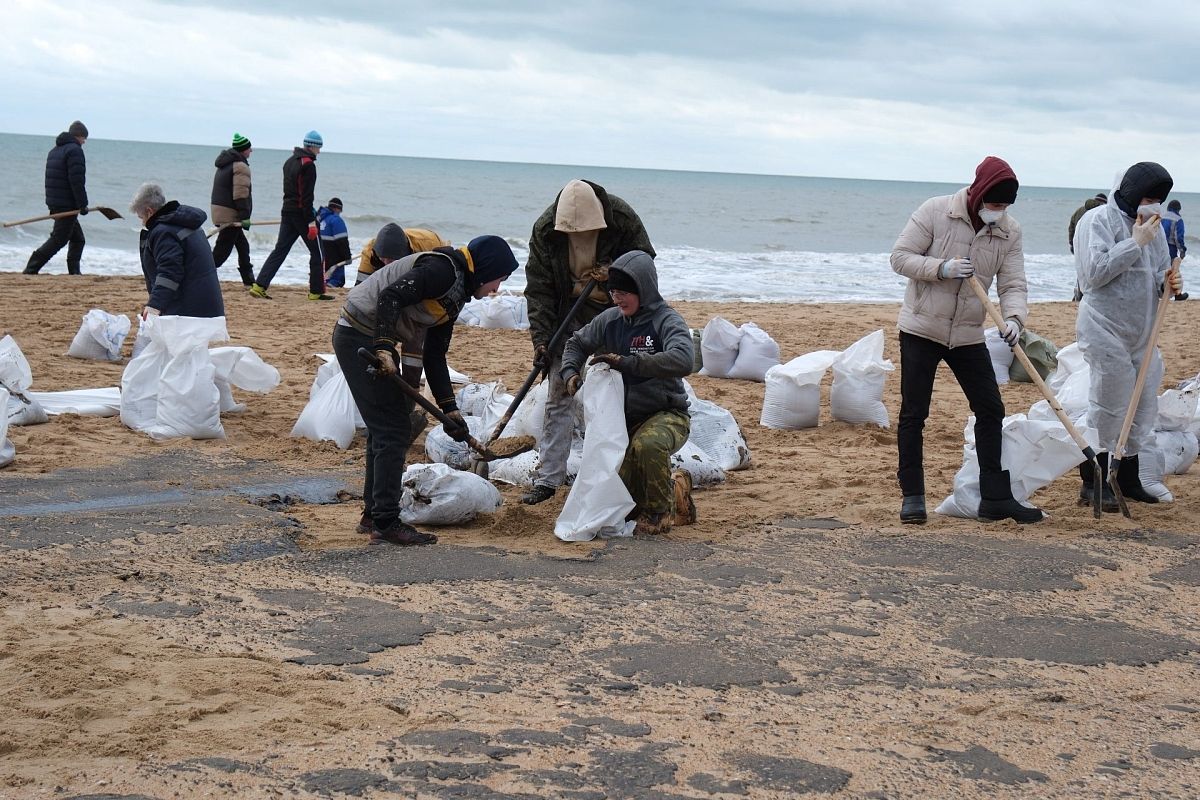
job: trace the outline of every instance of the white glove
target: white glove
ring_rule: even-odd
[[[140,316],[144,322],[148,317],[153,316],[160,316],[160,310],[147,306],[143,308],[143,310]]]
[[[1002,330],[999,331],[1001,337],[1010,348],[1016,346],[1021,332],[1021,324],[1015,319],[1010,317],[1006,322]]]
[[[1161,228],[1159,217],[1154,216],[1142,222],[1134,224],[1132,230],[1132,237],[1139,246],[1144,247],[1154,240],[1155,236]]]
[[[975,270],[968,257],[947,260],[940,266],[940,277],[943,279],[951,278],[956,279],[963,279],[973,277]]]

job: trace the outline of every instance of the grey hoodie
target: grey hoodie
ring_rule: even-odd
[[[692,372],[693,344],[690,330],[680,315],[666,303],[659,292],[656,268],[652,256],[638,250],[621,255],[610,268],[630,275],[639,288],[640,308],[627,320],[617,307],[606,309],[572,336],[565,346],[561,374],[564,380],[581,371],[588,356],[597,353],[612,353],[622,356],[622,371],[625,389],[625,413],[627,425],[631,430],[656,413],[673,409],[687,413],[688,404],[682,378]]]

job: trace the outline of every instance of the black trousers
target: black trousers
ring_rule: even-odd
[[[352,395],[366,426],[366,453],[363,497],[366,512],[381,531],[399,518],[406,456],[412,440],[410,417],[415,402],[393,383],[390,378],[372,376],[367,373],[367,365],[356,354],[360,347],[370,348],[374,339],[352,328],[335,324],[332,340],[335,354]]]
[[[323,293],[325,288],[324,272],[318,239],[308,239],[307,235],[310,223],[301,217],[285,215],[281,221],[276,246],[266,260],[255,282],[264,289],[268,288],[280,267],[297,239],[303,240],[308,248],[310,256],[309,261],[309,292],[315,294]]]
[[[902,400],[897,433],[899,460],[897,476],[903,496],[925,494],[923,463],[923,428],[928,415],[935,377],[940,363],[944,360],[955,376],[976,418],[975,427],[976,451],[981,474],[1001,471],[1002,430],[1004,407],[986,345],[982,343],[951,348],[921,337],[900,331]]]
[[[250,261],[250,249],[248,241],[242,228],[236,225],[222,228],[217,235],[213,251],[215,266],[220,268],[224,263],[235,247],[237,252],[239,274],[244,285],[249,286],[254,283],[253,266]]]
[[[77,215],[55,219],[49,239],[31,255],[24,270],[24,274],[35,274],[65,246],[68,246],[66,260],[69,274],[81,274],[80,266],[81,256],[85,243],[85,237]]]

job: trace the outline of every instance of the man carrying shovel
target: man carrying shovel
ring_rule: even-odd
[[[406,455],[413,438],[410,417],[415,401],[390,378],[397,375],[417,392],[424,369],[435,401],[455,427],[445,432],[457,441],[467,441],[470,433],[456,405],[446,360],[456,318],[469,299],[490,295],[518,267],[509,245],[498,236],[479,236],[463,248],[444,247],[391,261],[386,237],[382,231],[375,244],[386,264],[349,292],[333,334],[333,347],[347,384],[366,426],[364,512],[358,530],[370,533],[371,544],[419,545],[435,543],[438,537],[419,531],[400,520],[400,503]],[[361,347],[374,353],[373,367],[358,356]]]
[[[632,251],[642,251],[652,258],[656,255],[642,221],[630,205],[591,181],[571,180],[536,221],[531,232],[529,257],[526,266],[526,296],[535,363],[546,362],[549,383],[539,462],[532,489],[521,498],[521,502],[533,505],[549,499],[566,480],[566,468],[574,427],[574,400],[566,391],[561,374],[562,360],[561,343],[554,352],[546,351],[558,329],[566,327],[558,342],[565,342],[569,335],[613,305],[608,294],[603,266]],[[572,318],[567,318],[585,289],[591,290]]]
[[[70,214],[56,218],[48,241],[32,253],[24,270],[24,274],[36,274],[66,244],[68,274],[81,275],[80,261],[85,242],[84,233],[77,217],[89,212],[86,188],[86,160],[82,148],[88,137],[88,128],[78,120],[71,123],[68,130],[59,134],[54,148],[48,153],[45,172],[45,202],[51,214],[75,211],[79,214]]]
[[[1115,453],[1129,405],[1136,403],[1125,453],[1121,457],[1117,474],[1117,485],[1125,499],[1154,504],[1158,499],[1144,490],[1139,477],[1139,453],[1154,446],[1154,428],[1157,417],[1157,391],[1164,370],[1152,340],[1157,305],[1164,290],[1178,296],[1183,288],[1181,274],[1171,267],[1167,241],[1160,223],[1162,206],[1174,184],[1170,175],[1160,164],[1140,161],[1125,172],[1106,204],[1086,213],[1076,228],[1074,248],[1079,285],[1083,295],[1076,322],[1078,343],[1090,370],[1088,423],[1099,433],[1099,474],[1081,465],[1081,502],[1099,489],[1102,493],[1104,511],[1118,511],[1119,504],[1107,481],[1110,453]],[[1138,397],[1133,397],[1139,369],[1148,356],[1147,372]]]

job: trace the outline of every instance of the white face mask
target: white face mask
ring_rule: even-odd
[[[1150,204],[1138,206],[1137,214],[1141,219],[1146,220],[1155,215],[1162,216],[1162,206],[1158,203]]]
[[[978,213],[980,218],[985,224],[992,225],[999,221],[1005,212],[992,210],[985,208],[981,208]]]

